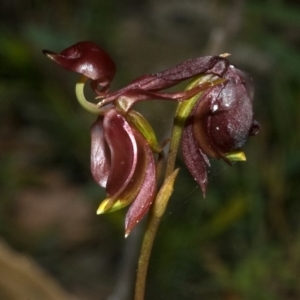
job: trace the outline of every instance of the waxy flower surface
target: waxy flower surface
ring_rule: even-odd
[[[103,91],[108,91],[110,84],[114,77],[116,72],[116,68],[115,64],[108,54],[100,47],[93,42],[87,41],[83,41],[85,42],[80,42],[65,49],[59,54],[57,54],[51,51],[45,50],[42,52],[45,54],[51,59],[66,69],[83,75],[92,80],[92,87],[96,90],[98,84],[102,87]]]
[[[230,154],[234,151],[239,151],[240,147],[244,145],[249,136],[257,134],[259,130],[259,124],[253,119],[253,107],[254,87],[251,79],[243,72],[232,65],[229,65],[222,77],[226,80],[225,82],[210,88],[203,92],[194,106],[189,117],[187,118],[182,140],[182,149],[185,162],[190,172],[201,188],[204,196],[205,196],[207,184],[207,169],[210,165],[208,158],[221,158],[230,164]],[[244,155],[238,160],[245,160]]]
[[[148,210],[154,199],[156,190],[156,166],[153,153],[148,143],[143,136],[134,125],[129,123],[124,116],[119,113],[114,109],[110,109],[104,116],[100,116],[92,126],[91,131],[91,169],[94,179],[98,184],[106,189],[107,197],[100,205],[97,213],[101,213],[113,211],[119,209],[132,203],[126,215],[125,226],[126,235],[128,235],[132,229],[143,217]]]
[[[97,213],[110,212],[130,204],[126,217],[125,224],[126,237],[148,211],[157,194],[157,161],[155,153],[162,157],[162,147],[157,143],[155,135],[149,123],[138,113],[132,110],[132,106],[139,101],[158,99],[182,102],[179,106],[178,112],[184,112],[179,122],[184,130],[177,132],[182,133],[182,150],[185,162],[190,172],[201,188],[205,197],[207,182],[207,169],[210,165],[209,158],[220,158],[229,163],[233,160],[244,160],[243,154],[239,149],[246,141],[250,135],[256,134],[259,130],[259,124],[254,120],[252,106],[254,91],[252,81],[245,73],[231,65],[224,55],[216,56],[207,56],[188,60],[161,72],[140,76],[124,87],[115,91],[109,91],[110,84],[114,77],[116,70],[114,62],[104,50],[93,42],[84,41],[69,47],[58,54],[47,50],[43,51],[48,57],[66,69],[78,73],[83,76],[76,86],[76,93],[79,103],[88,111],[98,115],[97,119],[91,129],[91,172],[96,182],[106,190],[107,197],[99,206]],[[184,91],[168,93],[162,91],[188,79],[193,79],[193,83]],[[91,80],[91,86],[97,97],[98,103],[89,102],[85,98],[83,90],[87,80]],[[175,141],[172,145],[178,145],[180,136],[176,135]]]

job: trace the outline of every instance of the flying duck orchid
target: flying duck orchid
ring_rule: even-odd
[[[157,141],[153,129],[144,117],[132,109],[133,105],[140,101],[156,99],[178,101],[179,105],[175,119],[181,127],[176,138],[178,143],[182,134],[182,150],[185,163],[190,172],[200,186],[205,197],[207,182],[207,169],[210,165],[208,158],[220,158],[229,163],[233,160],[246,160],[240,148],[250,136],[259,132],[259,124],[254,120],[252,106],[254,90],[252,81],[245,73],[230,64],[225,55],[200,57],[188,60],[161,72],[140,76],[124,87],[115,91],[109,91],[116,69],[114,62],[104,50],[93,42],[83,41],[69,47],[60,53],[44,50],[44,54],[64,68],[82,75],[76,86],[76,93],[79,103],[88,111],[98,115],[91,129],[91,172],[97,184],[106,189],[107,196],[99,206],[97,213],[111,212],[126,206],[130,205],[125,222],[125,235],[127,236],[134,227],[147,213],[157,194],[157,171],[158,157],[162,157],[162,148]],[[166,89],[176,85],[188,79],[192,79],[192,83],[184,91],[172,92],[162,92]],[[96,93],[96,102],[87,101],[84,95],[84,86],[89,79],[92,90]]]

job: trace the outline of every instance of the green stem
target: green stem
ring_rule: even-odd
[[[176,158],[183,129],[186,120],[195,104],[199,98],[199,93],[193,97],[179,104],[176,112],[172,134],[170,141],[170,146],[168,154],[164,181],[163,185],[158,193],[151,209],[149,212],[148,221],[145,232],[139,259],[138,266],[135,289],[135,295],[134,300],[144,300],[145,288],[147,272],[151,253],[155,237],[162,217],[164,213],[173,190],[173,184],[178,172],[178,169],[174,171],[175,167]],[[212,80],[212,75],[208,75],[195,79],[186,89],[190,89],[195,86],[211,80],[212,87],[225,81],[221,79]]]
[[[181,137],[186,119],[189,115],[192,109],[196,103],[199,99],[199,93],[191,98],[181,103],[179,103],[175,114],[173,130],[172,135],[170,142],[170,146],[168,155],[168,159],[166,168],[165,177],[166,178],[172,173],[174,169],[178,150]],[[202,77],[195,80],[190,84],[188,85],[187,89],[190,89],[206,81],[208,81],[213,77],[210,75]],[[216,80],[211,82],[212,86],[219,83],[220,80]]]
[[[169,199],[171,195],[164,199],[164,207],[161,211],[160,214],[156,214],[154,209],[151,209],[149,213],[148,221],[143,241],[139,259],[138,264],[138,268],[135,289],[135,296],[134,300],[142,300],[144,299],[146,279],[149,262],[152,249],[154,241],[160,222],[161,218],[163,215]],[[175,117],[173,130],[168,155],[166,172],[165,173],[165,180],[173,173],[180,140],[185,120],[185,119],[177,114],[181,111],[180,108],[183,103],[178,105],[176,117]],[[154,202],[153,208],[158,201],[158,196]]]
[[[147,272],[151,253],[154,241],[161,219],[164,214],[168,201],[173,192],[173,188],[174,182],[177,176],[179,169],[176,169],[165,181],[158,193],[155,201],[150,211],[147,226],[144,237],[139,259],[138,264],[138,270],[135,289],[135,300],[144,300],[145,287]]]
[[[148,267],[149,262],[152,249],[154,240],[160,221],[160,219],[156,217],[152,216],[148,219],[147,227],[144,236],[142,246],[138,263],[138,268],[136,280],[134,300],[143,300],[144,298],[146,280]]]

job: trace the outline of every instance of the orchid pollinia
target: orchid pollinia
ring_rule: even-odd
[[[240,149],[250,135],[255,135],[259,130],[259,124],[254,120],[252,106],[254,91],[252,80],[243,72],[230,64],[225,55],[201,57],[185,61],[164,71],[139,77],[124,87],[110,93],[109,88],[116,71],[115,64],[107,53],[93,42],[85,41],[71,46],[57,54],[46,50],[42,52],[65,69],[83,74],[76,86],[76,93],[79,103],[88,111],[98,115],[91,129],[91,172],[96,182],[102,187],[106,189],[107,197],[99,206],[97,213],[111,212],[126,206],[130,205],[125,222],[125,235],[127,236],[148,211],[158,192],[157,181],[157,167],[160,161],[155,156],[162,157],[162,146],[158,143],[153,130],[145,118],[131,108],[136,102],[156,99],[177,101],[179,103],[175,119],[174,128],[170,148],[177,149],[171,154],[176,156],[179,141],[182,137],[182,151],[185,163],[190,172],[201,188],[205,197],[207,182],[207,169],[210,165],[208,158],[220,158],[229,163],[236,160],[245,160],[245,155]],[[184,91],[169,93],[162,91],[192,77],[192,81]],[[86,100],[83,90],[86,80],[90,80],[90,85],[99,102],[95,103]]]

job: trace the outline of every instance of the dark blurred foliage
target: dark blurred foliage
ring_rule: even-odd
[[[231,61],[252,75],[256,85],[255,109],[256,117],[262,127],[260,134],[250,139],[245,149],[248,161],[229,167],[218,161],[213,164],[206,199],[202,199],[201,193],[179,159],[181,171],[166,215],[163,220],[151,259],[146,299],[220,299],[225,300],[258,299],[300,299],[300,200],[300,154],[300,6],[297,0],[216,1],[202,0],[169,1],[57,0],[31,1],[1,0],[0,11],[0,171],[1,184],[0,223],[1,235],[12,247],[31,256],[69,291],[81,299],[106,299],[114,291],[124,255],[124,245],[132,241],[123,239],[124,211],[96,217],[95,211],[105,192],[93,182],[89,169],[89,130],[94,117],[81,109],[75,100],[74,87],[77,77],[54,64],[41,54],[42,49],[59,51],[77,41],[92,40],[108,51],[117,63],[118,71],[113,88],[120,87],[141,74],[162,70],[188,58],[230,52]],[[154,101],[138,107],[153,123],[162,139],[168,136],[173,116],[174,104]],[[134,286],[132,281],[121,278],[128,286]],[[139,246],[132,242],[132,248]]]

